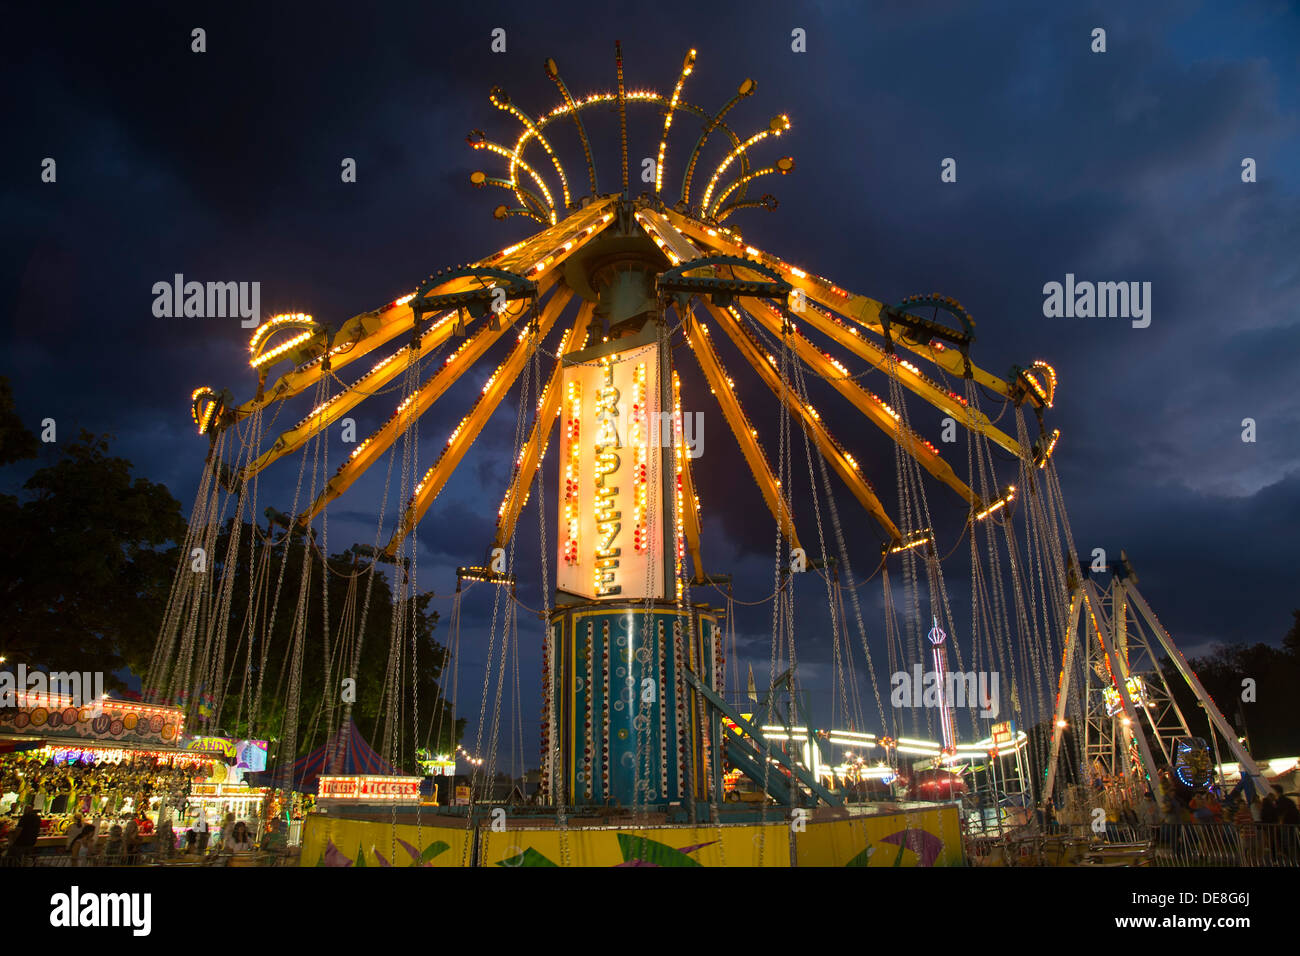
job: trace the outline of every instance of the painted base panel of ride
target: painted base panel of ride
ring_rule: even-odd
[[[511,867],[718,866],[769,867],[814,866],[933,867],[966,865],[957,806],[941,806],[828,819],[811,816],[800,827],[785,819],[761,821],[759,813],[724,815],[748,822],[634,824],[629,815],[624,826],[613,822],[558,828],[553,814],[498,823],[488,814],[471,821],[466,814],[424,812],[417,823],[415,812],[405,811],[396,824],[391,811],[377,810],[371,819],[311,814],[305,824],[300,865],[344,868],[363,866],[490,866]]]

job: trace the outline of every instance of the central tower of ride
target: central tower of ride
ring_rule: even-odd
[[[719,739],[717,720],[687,683],[688,671],[717,692],[722,684],[720,615],[706,606],[684,604],[683,500],[687,452],[669,344],[671,333],[657,292],[659,277],[673,265],[635,220],[633,203],[619,201],[614,223],[565,267],[565,281],[593,307],[582,346],[562,356],[555,605],[545,647],[543,742],[545,793],[551,801],[570,804],[636,806],[706,800],[721,793],[721,768],[711,743]]]

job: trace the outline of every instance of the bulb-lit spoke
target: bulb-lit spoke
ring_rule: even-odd
[[[696,50],[692,49],[688,53],[683,62],[681,70],[665,112],[663,130],[657,154],[656,167],[655,191],[657,195],[662,192],[663,176],[668,139],[675,111],[678,105],[685,82],[693,71],[696,58]]]
[[[588,171],[592,198],[599,195],[596,172],[589,140],[583,123],[575,102],[559,73],[557,65],[553,58],[548,58],[545,62],[544,66],[546,74],[555,83],[571,113],[572,117],[577,128],[583,149]]]
[[[798,538],[789,505],[758,438],[758,430],[745,414],[737,396],[732,378],[728,375],[710,338],[707,326],[689,313],[685,319],[688,342],[730,429],[735,437],[751,473],[773,518],[781,525],[782,534],[794,547],[798,547]]]
[[[314,518],[327,505],[354,484],[392,445],[412,422],[417,420],[426,412],[464,375],[471,371],[493,345],[514,326],[507,322],[501,322],[496,330],[486,323],[443,360],[442,365],[417,389],[401,399],[392,414],[371,436],[355,448],[308,510],[298,519],[304,524]],[[572,295],[570,289],[559,287],[543,307],[543,315],[555,315],[566,306]],[[538,294],[545,294],[546,286]]]
[[[513,535],[518,516],[527,503],[532,482],[548,448],[551,430],[557,417],[561,415],[563,398],[560,388],[562,363],[557,361],[542,394],[530,435],[516,462],[509,487],[499,509],[496,532],[493,547],[504,547]],[[576,320],[565,335],[559,355],[566,354],[581,346],[585,339],[595,307],[594,303],[584,301],[579,308]]]
[[[440,456],[419,481],[401,516],[398,526],[385,548],[387,554],[396,554],[402,542],[424,516],[522,371],[532,352],[547,335],[573,293],[561,287],[542,310],[535,329],[525,328],[520,331],[517,343],[508,356],[490,375],[474,405],[449,436]]]
[[[522,156],[523,148],[529,138],[536,138],[550,159],[560,180],[564,205],[566,209],[572,204],[567,178],[563,166],[549,141],[533,121],[513,104],[507,94],[500,87],[494,87],[489,97],[493,105],[515,117],[525,128],[525,132],[513,151],[516,156]],[[518,162],[512,158],[509,173],[511,182],[517,184],[517,174]]]
[[[784,175],[794,169],[795,163],[792,157],[782,157],[774,165],[753,171],[737,179],[720,193],[709,213],[712,218],[716,218],[718,212],[733,192],[762,176],[777,173]]]
[[[549,190],[539,174],[514,151],[486,139],[481,132],[476,130],[467,139],[472,148],[478,150],[487,150],[510,160],[513,168],[517,164],[533,181],[545,198],[548,221],[553,225],[558,221],[554,202]]]
[[[782,114],[773,118],[766,129],[759,131],[737,146],[733,147],[719,164],[710,179],[704,193],[700,206],[702,210],[709,210],[712,196],[719,180],[734,161],[753,146],[769,137],[779,137],[791,127],[789,116]]]
[[[745,330],[732,312],[706,301],[706,307],[721,327],[772,391],[781,398],[813,439],[819,451],[850,489],[859,502],[876,520],[887,533],[891,540],[901,540],[901,533],[887,512],[870,483],[861,472],[861,466],[830,433],[826,426],[801,402],[788,381],[783,384],[780,373],[761,348]]]
[[[489,176],[481,171],[474,171],[469,178],[471,182],[475,187],[493,186],[510,191],[521,197],[522,202],[526,203],[526,207],[517,207],[523,212],[516,212],[512,209],[510,214],[530,214],[545,225],[547,212],[544,200],[535,193],[519,184],[510,180]]]

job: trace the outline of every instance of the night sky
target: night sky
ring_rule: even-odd
[[[744,211],[732,219],[752,244],[882,302],[935,291],[958,298],[978,322],[974,361],[1000,376],[1039,357],[1054,363],[1062,382],[1049,421],[1064,433],[1056,455],[1078,549],[1127,549],[1148,599],[1185,652],[1202,653],[1215,641],[1279,643],[1299,602],[1300,414],[1295,360],[1300,354],[1300,13],[1281,3],[1206,4],[1008,5],[1001,14],[971,12],[965,3],[915,3],[907,13],[852,4],[638,4],[610,13],[606,4],[320,5],[167,4],[9,11],[3,43],[5,149],[0,154],[0,372],[12,380],[20,415],[34,431],[51,416],[65,442],[81,428],[110,433],[140,475],[168,484],[188,516],[207,444],[190,423],[187,397],[198,384],[228,387],[242,402],[256,387],[238,319],[155,318],[151,286],[178,273],[200,281],[261,281],[263,313],[306,311],[333,325],[408,293],[431,272],[493,253],[533,231],[528,220],[491,218],[504,192],[472,188],[469,172],[504,168],[465,145],[471,128],[512,143],[519,127],[486,99],[498,83],[533,117],[560,102],[541,65],[551,55],[574,94],[614,88],[614,40],[622,40],[628,86],[669,92],[688,48],[699,54],[684,96],[714,111],[750,76],[759,86],[728,118],[746,133],[787,112],[794,128],[755,158],[796,157],[794,173],[760,184],[781,200],[776,212]],[[508,473],[517,397],[513,392],[419,530],[420,587],[450,593],[456,565],[481,562]],[[709,568],[736,576],[736,596],[757,599],[772,591],[773,526],[716,409],[706,409],[706,452],[698,466]],[[1151,282],[1151,325],[1140,330],[1123,319],[1043,317],[1043,286],[1070,273],[1081,280]],[[884,437],[826,398],[830,426],[865,464],[890,511],[896,510],[892,453]],[[831,689],[824,589],[808,581],[796,599],[812,634],[799,639],[803,684],[815,697]],[[382,467],[331,508],[330,549],[374,540]],[[475,724],[491,596],[466,597],[460,712]],[[421,424],[422,471],[496,361],[443,400]],[[538,627],[521,615],[525,752],[535,752]],[[879,558],[879,533],[837,485],[855,567],[867,574]],[[775,399],[726,352],[741,398],[775,450]],[[520,522],[521,600],[539,607],[536,500]],[[618,188],[617,123],[607,115],[589,120],[603,192]],[[767,673],[770,607],[740,617],[741,657]],[[657,147],[661,117],[644,106],[630,119],[634,168]],[[665,177],[674,191],[699,124],[677,117]],[[296,459],[269,470],[263,500],[288,510]],[[576,192],[585,179],[571,123],[552,127]],[[867,632],[880,641],[880,588],[866,587]],[[909,405],[920,432],[937,441],[941,414]],[[362,436],[392,411],[387,397],[357,420]],[[687,409],[699,371],[683,356]],[[340,182],[342,158],[357,159],[357,183]],[[940,182],[942,158],[957,159],[957,183]],[[193,27],[207,30],[207,53],[190,52]],[[1257,161],[1258,182],[1242,183],[1242,158]],[[1107,52],[1090,52],[1094,27],[1107,30]],[[807,30],[807,53],[791,52],[793,28]],[[57,183],[41,182],[43,158],[57,160]],[[332,433],[329,456],[336,465],[350,448]],[[489,51],[495,27],[506,29],[507,52]],[[1257,442],[1241,441],[1243,418],[1257,422]],[[3,487],[14,492],[26,472],[8,468]],[[554,542],[554,499],[547,494],[548,537]],[[964,476],[964,445],[949,458]],[[545,481],[555,489],[554,445]]]

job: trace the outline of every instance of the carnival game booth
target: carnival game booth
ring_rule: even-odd
[[[104,698],[87,706],[62,695],[19,694],[14,708],[0,708],[0,820],[13,824],[29,799],[42,819],[41,837],[37,842],[37,852],[55,852],[63,848],[66,832],[76,813],[98,825],[101,850],[114,826],[124,828],[134,818],[141,837],[147,842],[160,822],[184,803],[196,780],[207,779],[213,772],[214,759],[210,754],[188,751],[181,746],[185,718],[181,708]]]

